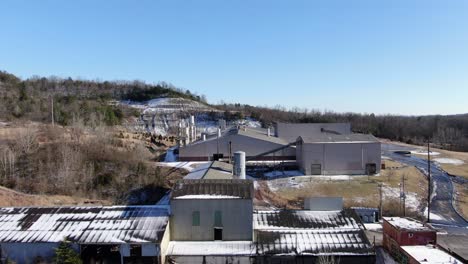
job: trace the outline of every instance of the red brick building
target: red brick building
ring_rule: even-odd
[[[435,230],[427,226],[420,222],[410,218],[392,217],[385,217],[383,220],[383,247],[393,256],[398,259],[402,254],[401,246],[406,246],[436,244],[437,235]]]

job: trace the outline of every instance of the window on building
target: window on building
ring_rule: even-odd
[[[200,226],[200,213],[199,211],[196,211],[192,212],[192,226]]]
[[[220,211],[215,211],[214,218],[214,226],[218,227],[222,227],[223,226],[222,223],[222,212]]]

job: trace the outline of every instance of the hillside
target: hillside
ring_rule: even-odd
[[[154,85],[138,81],[101,81],[65,79],[54,77],[34,77],[24,80],[6,72],[0,71],[0,97],[2,102],[0,106],[0,119],[8,121],[19,119],[41,122],[51,122],[52,100],[55,122],[62,125],[71,125],[78,122],[87,126],[110,125],[119,125],[125,117],[139,116],[139,111],[121,104],[114,103],[124,100],[129,100],[135,102],[142,102],[158,98],[176,98],[191,101],[200,106],[207,105],[204,96],[196,95],[188,90],[184,91],[166,83],[161,83]]]

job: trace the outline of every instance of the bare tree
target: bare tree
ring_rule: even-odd
[[[37,138],[38,130],[29,126],[24,129],[25,130],[20,130],[16,139],[16,144],[15,144],[19,152],[24,154],[28,154],[32,153],[37,150],[39,146],[37,140]]]
[[[2,176],[3,180],[6,178],[10,178],[14,175],[16,168],[15,170],[16,162],[16,153],[11,148],[4,146],[6,147],[0,148],[0,168],[2,172],[1,176]]]

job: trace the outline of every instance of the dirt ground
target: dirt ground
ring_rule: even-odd
[[[427,181],[423,174],[419,172],[416,168],[405,166],[397,162],[389,160],[385,160],[386,169],[381,171],[380,176],[353,176],[349,177],[305,176],[300,176],[292,178],[280,179],[270,181],[266,184],[270,192],[272,192],[281,199],[295,205],[301,205],[305,197],[318,196],[343,197],[344,201],[345,207],[359,206],[372,207],[379,207],[380,195],[379,184],[382,184],[383,208],[384,215],[401,215],[403,212],[399,197],[400,189],[399,185],[402,181],[402,176],[405,176],[405,193],[407,194],[405,214],[409,215],[416,216],[422,211],[426,205],[424,201],[427,196]]]
[[[89,206],[96,205],[109,205],[112,203],[110,201],[100,200],[91,200],[83,198],[70,196],[54,195],[32,195],[19,192],[0,186],[0,207],[9,207],[16,206],[14,207],[29,206],[50,206],[85,205]]]
[[[456,196],[456,204],[457,208],[462,215],[463,213],[464,218],[468,220],[468,186],[454,183],[454,185]]]

